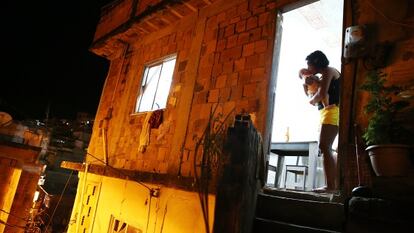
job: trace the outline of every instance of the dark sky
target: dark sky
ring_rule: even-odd
[[[0,5],[0,51],[2,56],[0,70],[0,111],[7,111],[16,119],[23,119],[32,118],[43,119],[48,105],[50,103],[50,116],[61,118],[74,118],[79,111],[95,114],[99,101],[100,95],[109,65],[107,60],[91,53],[88,49],[91,45],[96,25],[99,19],[100,8],[112,0],[75,0],[67,1],[45,0],[36,1],[30,0],[5,0]]]

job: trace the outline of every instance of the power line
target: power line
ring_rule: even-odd
[[[384,18],[391,23],[396,25],[412,28],[414,28],[414,25],[410,25],[410,24],[403,23],[393,20],[386,15],[380,10],[373,5],[370,1],[367,1],[368,5]]]
[[[21,217],[13,214],[2,209],[0,209],[0,212],[3,212],[11,216],[22,220],[27,221],[27,219]]]
[[[93,155],[88,152],[87,151],[87,155],[89,155],[98,161],[103,163],[106,166],[114,170],[115,171],[119,172],[120,174],[128,178],[129,180],[129,176],[120,170],[111,166],[107,164],[102,160]],[[137,180],[131,179],[136,182],[142,186],[148,189],[149,190],[151,195],[153,194],[154,190],[143,183]]]
[[[25,229],[25,227],[16,225],[9,224],[0,219],[0,224],[2,224],[9,227],[13,227],[18,228]]]
[[[61,193],[59,199],[57,203],[49,220],[48,224],[47,224],[45,229],[49,229],[48,228],[52,221],[55,213],[60,203],[65,192],[71,178],[73,174],[73,170],[72,170],[69,176]]]

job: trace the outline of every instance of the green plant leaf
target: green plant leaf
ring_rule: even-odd
[[[368,72],[364,82],[360,87],[360,89],[369,93],[369,99],[363,108],[365,113],[369,119],[367,127],[362,136],[367,145],[395,143],[402,143],[408,141],[410,133],[401,123],[396,120],[396,114],[403,109],[409,106],[409,102],[396,99],[396,94],[403,89],[396,85],[386,86],[386,81],[387,75],[379,70],[373,70]]]

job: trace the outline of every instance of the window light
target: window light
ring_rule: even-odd
[[[141,84],[140,94],[137,101],[135,112],[140,112],[153,111],[158,109],[162,109],[166,107],[169,91],[171,84],[176,60],[176,56],[172,56],[174,57],[169,57],[161,61],[145,67],[145,69]]]

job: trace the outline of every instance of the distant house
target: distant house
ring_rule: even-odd
[[[48,129],[50,133],[50,143],[45,152],[41,158],[42,163],[46,164],[46,170],[41,174],[44,180],[43,184],[39,186],[38,191],[45,194],[43,199],[40,199],[36,202],[37,210],[44,223],[42,227],[52,232],[63,232],[69,223],[70,216],[75,198],[78,181],[77,172],[61,168],[60,165],[62,161],[68,161],[82,163],[86,155],[86,148],[90,139],[93,123],[93,119],[88,113],[78,113],[75,120],[61,119],[48,119]]]
[[[89,114],[79,114],[76,120],[56,119],[48,119],[48,125],[37,120],[13,121],[8,114],[2,112],[0,132],[0,162],[2,178],[0,193],[1,221],[0,228],[1,232],[23,232],[33,230],[36,226],[43,230],[47,227],[49,232],[64,231],[69,222],[71,210],[75,197],[78,179],[77,173],[60,167],[61,161],[83,162],[86,153],[85,149],[90,139],[93,121]],[[37,222],[40,218],[42,222]]]
[[[37,161],[42,151],[47,145],[47,139],[48,137],[44,128],[40,126],[29,127],[28,125],[21,122],[10,120],[12,121],[1,121],[0,128],[0,214],[0,232],[24,232],[26,226],[27,220],[30,216],[30,212],[40,176],[44,170],[44,166]]]
[[[99,105],[85,163],[63,162],[62,167],[79,171],[79,181],[76,198],[67,232],[146,232],[201,233],[208,229],[212,232],[218,216],[225,216],[231,230],[220,232],[266,232],[240,228],[247,221],[253,222],[254,217],[247,218],[244,223],[236,220],[246,216],[255,216],[256,195],[246,199],[238,199],[242,193],[225,189],[235,196],[223,200],[219,193],[226,187],[213,185],[222,188],[211,192],[201,204],[197,184],[197,175],[202,168],[200,153],[196,150],[206,128],[214,117],[231,115],[224,123],[225,127],[230,127],[236,114],[249,115],[252,123],[261,136],[265,153],[269,152],[273,111],[274,93],[279,48],[277,44],[282,28],[277,26],[281,19],[277,13],[288,11],[313,1],[282,0],[278,1],[262,0],[216,0],[152,1],[118,0],[102,9],[102,14],[91,49],[95,53],[108,59],[111,63]],[[377,31],[370,44],[391,41],[396,46],[391,63],[385,68],[391,75],[391,82],[412,84],[414,79],[412,50],[414,41],[411,28],[406,28],[404,24],[412,24],[413,14],[404,10],[409,1],[344,1],[344,29],[350,25],[375,24]],[[352,188],[358,185],[355,156],[353,124],[367,125],[367,120],[361,109],[367,98],[358,91],[357,84],[361,82],[367,69],[362,56],[343,60],[341,83],[342,88],[338,154],[341,181],[338,196],[330,195],[327,202],[334,200],[342,212],[344,199],[350,197]],[[296,210],[291,206],[306,206],[305,211],[296,214],[305,214],[321,203],[300,201],[281,205],[283,210],[269,204],[269,213],[283,213]],[[367,160],[361,160],[361,181],[368,185],[372,184],[373,177]],[[225,204],[237,201],[253,203],[253,207],[235,212]],[[283,224],[278,220],[264,222],[275,231],[298,226],[294,224]],[[326,218],[313,213],[306,216],[319,221],[333,216],[328,213]],[[233,181],[244,181],[246,177],[234,176]],[[393,20],[385,19],[380,11],[389,16]],[[233,144],[244,148],[249,143]],[[313,223],[304,218],[303,225]],[[400,24],[392,23],[399,20],[407,20]],[[260,192],[269,188],[260,186]],[[278,201],[291,201],[288,197]],[[318,17],[309,20],[320,22]],[[338,227],[344,226],[341,218]],[[321,212],[331,207],[327,204]],[[297,62],[305,61],[301,56]],[[406,123],[412,127],[413,121]],[[370,2],[376,3],[373,9]]]

